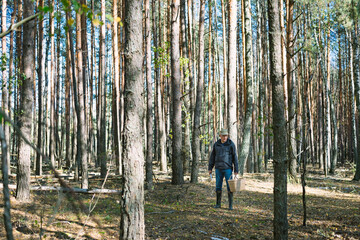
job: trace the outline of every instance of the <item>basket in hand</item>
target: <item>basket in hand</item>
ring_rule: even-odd
[[[240,192],[241,190],[245,190],[245,179],[243,178],[238,178],[237,175],[233,176],[232,174],[231,179],[228,180],[229,187],[231,192]]]

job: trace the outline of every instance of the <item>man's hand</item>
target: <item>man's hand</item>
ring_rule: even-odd
[[[212,172],[212,170],[211,170],[208,171],[210,175]]]

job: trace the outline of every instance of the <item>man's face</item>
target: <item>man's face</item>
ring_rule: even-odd
[[[228,135],[220,135],[221,141],[223,143],[225,143],[227,141],[228,137]]]

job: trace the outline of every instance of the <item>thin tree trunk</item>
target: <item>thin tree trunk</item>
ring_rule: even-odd
[[[153,176],[152,172],[153,150],[153,115],[152,111],[153,107],[153,93],[152,91],[153,87],[152,83],[151,66],[151,34],[150,11],[150,5],[149,0],[145,0],[145,26],[146,48],[146,75],[147,97],[147,103],[146,126],[147,130],[146,163],[146,188],[151,190],[153,186],[153,182],[152,180]]]
[[[106,55],[105,48],[105,0],[101,0],[101,20],[104,24],[101,26],[100,35],[100,65],[99,63],[100,68],[99,83],[100,81],[99,88],[99,95],[98,97],[100,102],[99,105],[99,117],[98,121],[100,122],[98,132],[99,132],[98,139],[98,150],[97,155],[100,162],[101,170],[101,177],[104,178],[107,172],[107,167],[106,144],[106,85],[105,80],[106,82],[105,75],[106,70],[105,67],[105,53]]]
[[[252,108],[253,100],[253,75],[252,68],[253,70],[252,60],[253,56],[251,44],[252,44],[252,39],[251,16],[251,8],[249,0],[244,0],[245,26],[245,44],[246,54],[245,59],[246,59],[245,63],[246,75],[246,101],[245,99],[246,104],[244,125],[243,136],[243,140],[239,158],[240,163],[239,168],[240,174],[243,175],[244,171],[244,167],[250,152],[251,138],[252,116],[253,106]]]
[[[203,89],[205,61],[204,60],[204,28],[205,6],[205,0],[201,0],[200,3],[199,27],[199,55],[198,60],[199,58],[198,69],[197,89],[196,96],[196,101],[194,113],[193,138],[192,139],[192,151],[193,159],[192,163],[191,182],[193,183],[198,183],[198,176],[199,168],[198,164],[201,157],[200,146],[200,124],[202,101],[202,95]]]
[[[224,128],[228,128],[228,65],[227,60],[228,62],[227,49],[227,43],[226,39],[227,37],[226,22],[225,11],[226,13],[225,1],[221,0],[222,13],[222,17],[223,37],[223,74],[224,94],[224,103],[223,112],[224,110],[223,119],[223,124]]]
[[[7,77],[11,75],[10,70],[10,68],[5,67],[2,72],[2,108],[4,112],[8,114],[10,113],[9,102],[9,86],[10,78]],[[1,21],[2,29],[4,32],[7,28],[6,25],[7,13],[6,15],[7,2],[6,0],[2,0],[2,15]],[[10,141],[10,127],[8,124],[2,123],[3,128],[6,142],[9,143]],[[6,37],[2,37],[2,56],[6,59],[6,63],[8,61],[7,54]],[[7,166],[11,166],[10,165],[10,151],[7,151],[7,155],[6,158],[7,162]],[[11,168],[9,167],[8,168],[8,174],[12,173],[11,172]]]
[[[180,11],[180,0],[172,0],[171,10],[171,20],[172,18],[171,25],[171,76],[172,84],[171,88],[172,92],[172,124],[173,135],[172,142],[172,184],[181,184],[184,182],[183,175],[183,167],[181,155],[182,143],[182,136],[181,105],[181,83],[180,60],[180,17],[179,19]]]
[[[48,106],[50,114],[49,116],[48,135],[49,153],[52,166],[55,167],[55,146],[55,127],[54,123],[55,117],[54,118],[55,111],[54,107],[55,103],[55,71],[54,67],[55,63],[55,56],[54,25],[54,11],[51,11],[49,16],[50,34],[51,48],[50,53],[51,57],[50,62],[50,72],[48,89],[50,90],[48,93],[48,101],[49,105]],[[54,0],[50,0],[49,4],[54,10]]]
[[[84,97],[84,92],[83,57],[82,39],[81,22],[81,16],[78,12],[76,15],[76,30],[77,34],[76,38],[77,68],[77,79],[73,81],[73,85],[75,100],[75,107],[77,118],[77,155],[76,153],[77,164],[81,165],[81,187],[87,190],[88,186],[88,173],[87,150],[87,129],[85,108]]]
[[[270,77],[272,85],[273,126],[274,140],[274,159],[273,157],[274,166],[274,239],[288,239],[287,205],[287,171],[286,160],[287,156],[286,147],[286,123],[284,115],[285,110],[284,101],[284,94],[281,64],[281,38],[278,0],[268,0],[269,33],[270,66]]]
[[[66,67],[65,88],[65,122],[66,128],[65,126],[66,136],[65,153],[65,157],[66,167],[70,169],[71,163],[71,151],[70,146],[71,140],[70,127],[70,106],[71,102],[70,93],[70,82],[72,81],[71,62],[70,36],[69,29],[66,32]],[[70,13],[66,11],[66,20],[68,21],[70,18]]]
[[[42,78],[43,69],[42,71],[43,56],[42,52],[43,40],[44,33],[43,32],[43,20],[40,20],[38,24],[38,67],[37,71],[38,75],[38,130],[37,147],[41,152],[42,150],[42,98],[42,94],[43,96],[42,89]],[[36,158],[36,167],[35,174],[38,175],[42,175],[42,155],[38,152],[37,151]],[[44,7],[44,1],[40,0],[39,5],[39,7]]]
[[[185,61],[182,65],[183,83],[183,96],[184,108],[182,120],[183,121],[184,129],[182,148],[182,152],[183,172],[185,174],[189,172],[189,166],[191,159],[191,148],[190,131],[191,121],[190,96],[189,98],[190,92],[190,82],[189,73],[191,68],[188,62]],[[181,0],[181,8],[180,12],[181,16],[181,39],[182,59],[189,59],[189,52],[187,39],[186,16],[186,0]]]
[[[118,0],[114,0],[113,5],[113,16],[114,20],[113,25],[113,66],[114,70],[113,93],[113,113],[112,111],[113,119],[113,129],[114,147],[113,149],[114,153],[114,157],[116,168],[116,174],[120,174],[120,145],[119,116],[119,112],[120,94],[119,96],[120,90],[120,66],[118,38]]]
[[[228,110],[227,123],[229,131],[229,136],[234,142],[237,146],[237,132],[238,128],[236,112],[237,112],[236,95],[236,69],[237,51],[235,50],[237,45],[236,41],[237,13],[237,0],[229,0],[229,11],[228,18],[229,16],[228,23],[229,28],[228,49],[228,73],[227,71],[228,77]]]
[[[288,148],[289,170],[289,175],[297,182],[296,170],[297,166],[296,154],[297,156],[296,137],[296,90],[295,81],[293,77],[292,71],[293,51],[294,42],[293,35],[293,16],[294,0],[286,0],[286,12],[287,10],[286,19],[287,23],[286,34],[286,79],[288,91],[287,95],[288,97],[288,117],[289,121],[288,128],[288,142],[289,150]]]
[[[34,55],[35,45],[34,41],[35,29],[34,21],[30,21],[23,25],[23,67],[24,71],[22,75],[23,76],[21,88],[20,125],[20,130],[26,139],[31,139],[31,119],[33,108],[32,109],[34,96],[33,87],[33,79],[34,63],[33,59]],[[30,200],[30,155],[31,149],[29,145],[25,143],[23,139],[19,139],[19,157],[17,171],[17,182],[16,197],[18,201],[26,202]],[[34,12],[34,8],[33,1],[29,0],[23,0],[24,10],[24,18],[31,16]]]
[[[122,165],[123,163],[123,192],[121,200],[121,207],[120,238],[125,240],[130,239],[142,240],[145,239],[144,208],[144,191],[143,184],[144,174],[143,167],[144,163],[143,146],[143,142],[141,136],[142,131],[143,109],[143,78],[142,73],[143,59],[142,48],[143,44],[142,17],[142,1],[127,0],[125,6],[125,16],[124,20],[125,32],[125,78],[126,80],[124,92],[125,108],[123,158]]]
[[[12,109],[11,106],[12,106],[11,102],[12,96],[12,91],[13,85],[11,80],[10,82],[10,80],[14,78],[13,72],[14,64],[14,57],[13,59],[14,51],[14,32],[10,32],[10,47],[9,52],[10,50],[9,57],[9,73],[8,71],[9,78],[9,85],[8,85],[10,92],[9,90],[8,101],[8,110]],[[9,128],[9,133],[5,137],[9,147],[8,150],[8,160],[9,173],[11,172],[10,167],[10,158],[11,146],[10,144],[11,140],[10,135],[11,137],[10,126]],[[17,1],[14,1],[14,10],[12,14],[11,21],[11,25],[14,25],[16,14],[17,5]],[[8,113],[8,117],[12,118],[12,112],[10,110]],[[4,130],[6,134],[6,127]]]
[[[10,193],[8,183],[9,185],[9,172],[8,168],[9,168],[7,157],[8,156],[7,151],[8,153],[6,138],[3,128],[0,125],[0,135],[1,149],[2,155],[1,153],[2,167],[3,188],[4,210],[4,214],[3,212],[4,219],[4,223],[6,232],[6,236],[7,240],[11,240],[15,238],[13,238],[12,226],[10,210],[11,210],[10,199]],[[4,5],[4,0],[3,3]]]

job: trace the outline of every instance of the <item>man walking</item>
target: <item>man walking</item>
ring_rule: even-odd
[[[229,210],[233,210],[233,194],[230,190],[228,182],[233,170],[235,175],[239,174],[238,173],[238,161],[236,151],[236,147],[233,141],[229,138],[227,129],[221,129],[220,134],[220,138],[214,145],[209,160],[208,171],[210,175],[214,166],[215,166],[216,182],[216,204],[215,208],[221,208],[221,200],[223,179],[225,176],[227,188],[229,203]]]

